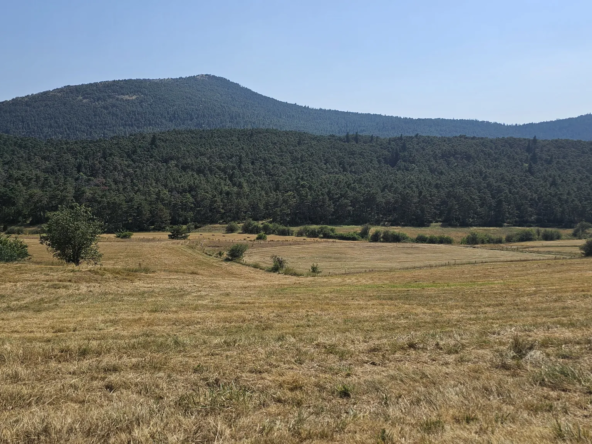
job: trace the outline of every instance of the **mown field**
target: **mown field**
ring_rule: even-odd
[[[252,235],[194,232],[189,241],[169,241],[164,234],[139,234],[126,241],[105,236],[99,245],[104,255],[103,266],[63,266],[52,258],[33,236],[25,236],[33,256],[28,263],[0,265],[0,442],[205,442],[292,443],[301,442],[380,443],[470,442],[517,443],[592,442],[592,261],[573,255],[581,241],[544,242],[514,245],[517,251],[434,245],[381,245],[358,242],[334,242],[270,236],[268,243],[255,242]],[[246,260],[267,260],[271,254],[281,254],[302,270],[316,260],[324,272],[318,277],[283,276],[208,256],[245,237],[252,247]]]

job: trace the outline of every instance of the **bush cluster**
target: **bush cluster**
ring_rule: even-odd
[[[427,236],[422,234],[418,234],[415,240],[416,243],[439,244],[454,244],[452,237],[443,235],[438,236],[434,235]]]
[[[334,227],[323,226],[315,227],[307,226],[299,228],[295,235],[301,237],[315,238],[334,239],[341,240],[354,241],[361,240],[360,233],[351,232],[337,233]]]
[[[467,236],[461,240],[461,244],[471,245],[486,244],[499,244],[503,243],[503,239],[501,236],[497,237],[496,236],[492,236],[486,233],[470,232],[468,236]]]
[[[272,234],[282,236],[291,236],[295,233],[291,228],[275,223],[263,223],[261,227],[262,231],[267,235],[271,235]]]
[[[370,237],[370,241],[373,242],[397,243],[404,242],[410,242],[411,240],[407,234],[400,232],[386,230],[380,231],[382,230],[375,230]]]
[[[562,238],[562,236],[559,230],[553,229],[545,229],[542,231],[539,229],[535,230],[531,229],[524,229],[526,230],[521,230],[515,233],[508,234],[504,240],[509,243],[520,242],[526,242],[530,241],[539,240],[549,241],[558,240]]]
[[[540,236],[541,239],[545,241],[549,241],[558,240],[562,239],[562,235],[560,231],[555,229],[546,229],[544,230],[543,230]]]
[[[247,219],[243,224],[242,229],[242,233],[249,234],[256,234],[263,233],[267,235],[273,234],[283,236],[289,236],[293,235],[293,231],[291,228],[275,223],[270,223],[266,222],[262,224],[251,220],[252,219]],[[228,233],[228,226],[227,231]]]
[[[21,240],[17,238],[13,238],[0,234],[0,262],[11,262],[20,261],[29,258],[28,248],[26,244]]]
[[[127,231],[121,231],[116,233],[115,232],[115,237],[119,239],[128,239],[132,237],[133,236],[133,232]]]

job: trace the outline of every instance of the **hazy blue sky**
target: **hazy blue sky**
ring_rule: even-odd
[[[255,91],[280,100],[315,107],[413,117],[472,118],[510,123],[519,123],[569,117],[592,112],[592,0],[496,0],[413,0],[403,1],[291,0],[192,0],[75,0],[3,0],[0,18],[0,101],[61,86],[115,79],[177,77],[204,74],[223,76]]]

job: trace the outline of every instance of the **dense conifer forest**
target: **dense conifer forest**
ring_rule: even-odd
[[[106,224],[109,230],[138,230],[163,229],[171,224],[227,222],[249,218],[260,220],[268,219],[285,224],[360,224],[364,223],[421,226],[439,221],[454,226],[499,226],[503,224],[553,226],[571,226],[582,220],[592,221],[592,142],[506,138],[490,139],[459,136],[449,138],[420,136],[383,138],[353,134],[342,136],[322,136],[273,130],[188,130],[81,141],[47,140],[0,135],[0,224],[5,225],[46,223],[49,212],[73,201],[88,205]]]
[[[204,75],[177,79],[112,81],[67,87],[6,101],[0,103],[0,133],[27,137],[73,139],[94,138],[107,138],[118,135],[128,135],[140,132],[154,132],[177,129],[259,128],[302,131],[322,135],[354,133],[387,137],[418,134],[439,136],[516,137],[547,139],[569,139],[592,140],[592,115],[541,123],[520,125],[508,125],[472,120],[432,119],[416,119],[316,109],[285,103],[266,97],[220,77]]]

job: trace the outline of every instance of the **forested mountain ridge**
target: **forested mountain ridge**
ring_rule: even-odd
[[[439,221],[452,225],[499,226],[503,224],[551,226],[571,226],[582,220],[592,221],[592,142],[505,138],[491,139],[460,136],[449,138],[425,136],[382,138],[371,136],[322,136],[273,130],[224,130],[174,131],[95,140],[47,140],[0,135],[0,224],[44,223],[50,211],[74,201],[88,205],[113,230],[124,228],[134,230],[162,229],[170,224],[226,222],[250,217],[257,220],[269,219],[286,224],[361,224],[424,225]]]
[[[81,139],[108,138],[113,136],[178,129],[261,128],[302,131],[321,135],[355,133],[385,137],[416,134],[440,136],[517,137],[547,139],[569,139],[592,140],[592,114],[568,119],[521,125],[510,125],[472,120],[436,119],[417,119],[317,109],[286,103],[261,95],[228,80],[210,74],[184,78],[155,80],[132,80],[110,81],[67,87],[0,102],[0,133],[40,138]]]

